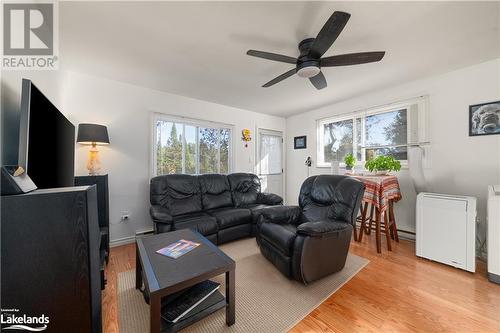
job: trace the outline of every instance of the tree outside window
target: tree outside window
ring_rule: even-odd
[[[230,169],[230,144],[231,130],[227,128],[212,128],[161,120],[156,120],[156,175],[185,173],[188,174],[229,173]]]
[[[407,160],[407,138],[408,134],[407,113],[407,109],[401,109],[392,111],[360,116],[359,114],[351,118],[320,123],[320,132],[322,136],[319,141],[321,145],[318,152],[324,155],[319,157],[320,163],[328,163],[336,160],[342,162],[347,154],[352,153],[357,157],[358,161],[363,162],[380,155],[387,155],[392,156],[398,160]]]

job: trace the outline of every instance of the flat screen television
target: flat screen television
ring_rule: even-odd
[[[74,186],[74,173],[75,127],[50,101],[29,79],[22,79],[22,86],[18,166],[24,167],[29,176],[40,189],[46,188],[67,187]]]

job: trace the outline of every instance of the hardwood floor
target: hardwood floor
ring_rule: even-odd
[[[292,329],[292,333],[334,332],[500,332],[500,286],[488,282],[485,276],[485,263],[479,263],[477,272],[473,274],[416,257],[414,242],[401,240],[399,244],[393,243],[393,252],[388,252],[383,241],[382,246],[382,254],[376,254],[374,236],[365,237],[361,243],[352,242],[350,252],[371,260],[369,264],[338,291],[330,297]],[[135,249],[134,244],[111,248],[110,261],[107,268],[108,283],[103,294],[103,324],[104,332],[119,332],[117,302],[117,273],[135,268]]]

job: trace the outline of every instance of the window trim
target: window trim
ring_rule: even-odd
[[[427,114],[428,96],[424,95],[415,98],[357,111],[336,115],[338,116],[327,117],[316,120],[316,168],[331,168],[331,162],[323,162],[324,156],[323,151],[324,147],[323,142],[323,134],[322,132],[324,124],[353,119],[353,137],[357,134],[356,124],[356,118],[361,118],[362,124],[362,129],[367,116],[375,115],[405,109],[407,113],[407,141],[406,146],[419,144],[419,142],[411,142],[411,133],[414,125],[420,141],[427,141],[427,135],[426,130],[428,118]],[[412,124],[410,112],[417,112],[419,119],[418,124]],[[408,168],[408,160],[400,160],[401,164],[403,168]],[[356,166],[364,166],[364,161],[357,161]],[[364,147],[364,135],[361,136],[361,146]],[[345,167],[345,163],[341,162],[339,167]],[[353,144],[353,151],[356,151],[357,146]],[[417,107],[416,111],[412,108],[416,105]],[[405,146],[404,144],[393,146]]]
[[[233,124],[222,123],[204,120],[172,115],[156,112],[152,112],[150,119],[150,166],[150,178],[158,176],[157,171],[157,166],[156,141],[157,137],[156,122],[161,121],[172,122],[178,124],[182,124],[183,134],[182,147],[183,155],[182,172],[185,173],[185,169],[184,154],[186,141],[184,133],[186,125],[193,126],[199,128],[199,127],[215,129],[226,129],[230,130],[228,156],[229,163],[228,168],[228,173],[232,172],[234,167],[233,148],[234,137],[235,133]],[[200,155],[199,152],[199,130],[196,130],[195,136],[196,140],[196,157],[197,161],[196,166],[196,174],[200,175],[199,162]],[[220,171],[220,148],[218,151],[218,167]]]

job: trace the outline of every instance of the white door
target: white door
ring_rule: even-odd
[[[259,129],[258,134],[258,141],[257,164],[258,174],[261,181],[263,192],[274,193],[283,196],[283,132]]]

